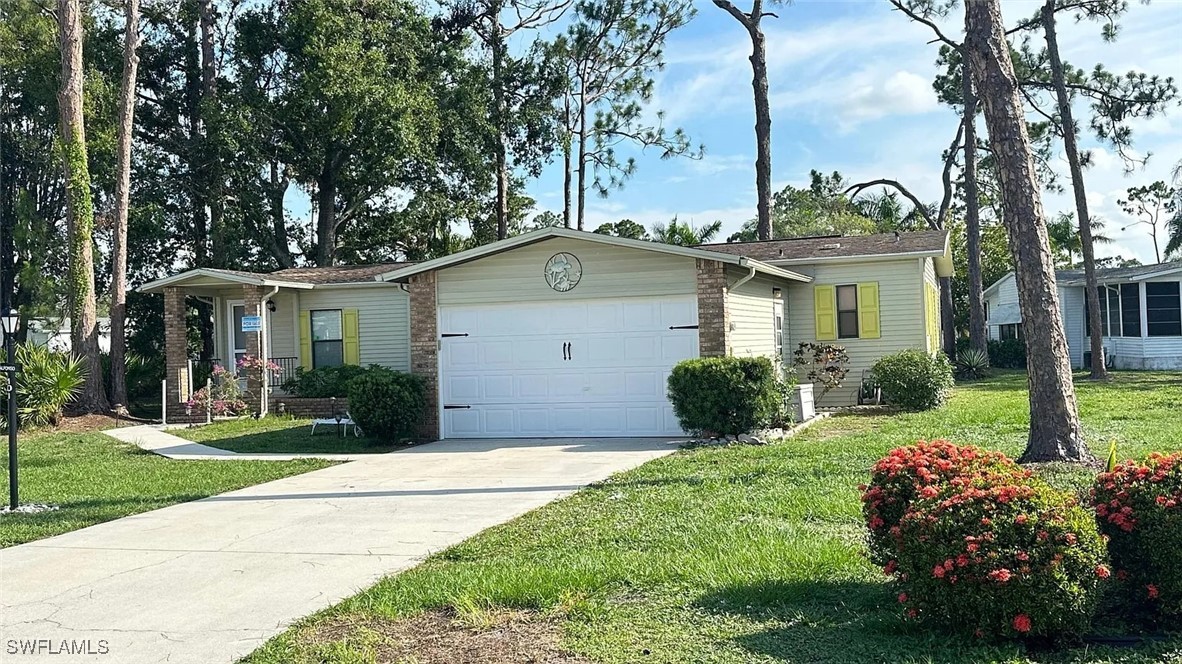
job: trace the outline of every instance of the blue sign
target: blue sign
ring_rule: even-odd
[[[257,315],[244,315],[241,319],[241,332],[261,332],[262,328],[262,317]]]

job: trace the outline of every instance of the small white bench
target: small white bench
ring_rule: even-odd
[[[311,435],[314,436],[318,425],[322,425],[344,427],[345,435],[348,435],[349,427],[352,427],[354,436],[359,437],[363,436],[360,428],[351,418],[347,411],[344,416],[338,421],[335,417],[331,418],[321,418],[313,419]]]

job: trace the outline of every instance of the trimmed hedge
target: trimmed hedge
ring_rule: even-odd
[[[871,370],[874,379],[881,388],[886,402],[908,410],[926,410],[938,407],[946,401],[954,385],[953,368],[946,355],[940,352],[933,355],[921,350],[910,349],[881,357],[873,366]]]
[[[782,384],[776,367],[768,357],[745,358],[728,356],[684,360],[674,367],[668,380],[668,395],[682,429],[693,434],[735,435],[749,432],[767,426],[781,416],[784,407]]]
[[[1128,461],[1115,467],[1112,472],[1099,475],[1091,493],[1092,503],[1102,532],[1109,537],[1109,548],[1120,586],[1135,603],[1147,606],[1157,613],[1175,619],[1182,617],[1182,451],[1170,455],[1152,454],[1144,464]]]
[[[368,368],[357,365],[341,365],[333,367],[323,367],[310,370],[306,370],[302,367],[298,367],[294,376],[286,380],[282,385],[282,389],[293,396],[311,398],[347,397],[349,393],[349,383],[355,378],[376,367],[380,369],[376,364]]]
[[[413,436],[422,416],[427,401],[425,383],[421,377],[376,366],[372,366],[351,380],[348,387],[349,413],[365,434],[396,443]]]
[[[1005,369],[1023,369],[1027,368],[1026,348],[1023,340],[1015,339],[1007,340],[992,340],[988,342],[988,352],[990,366]]]

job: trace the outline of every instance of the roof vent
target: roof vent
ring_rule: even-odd
[[[781,247],[778,252],[779,256],[779,257],[783,257],[784,253],[783,249]]]
[[[825,251],[829,251],[836,250],[841,248],[841,243],[828,243],[830,244],[820,245],[819,250]]]

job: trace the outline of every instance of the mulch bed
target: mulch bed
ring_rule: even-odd
[[[414,662],[418,664],[589,664],[590,660],[570,653],[560,647],[561,629],[557,620],[531,612],[502,609],[495,609],[481,616],[478,624],[460,619],[453,610],[438,610],[396,620],[355,616],[336,619],[315,627],[309,639],[312,644],[346,641],[353,641],[374,649],[378,663]]]

